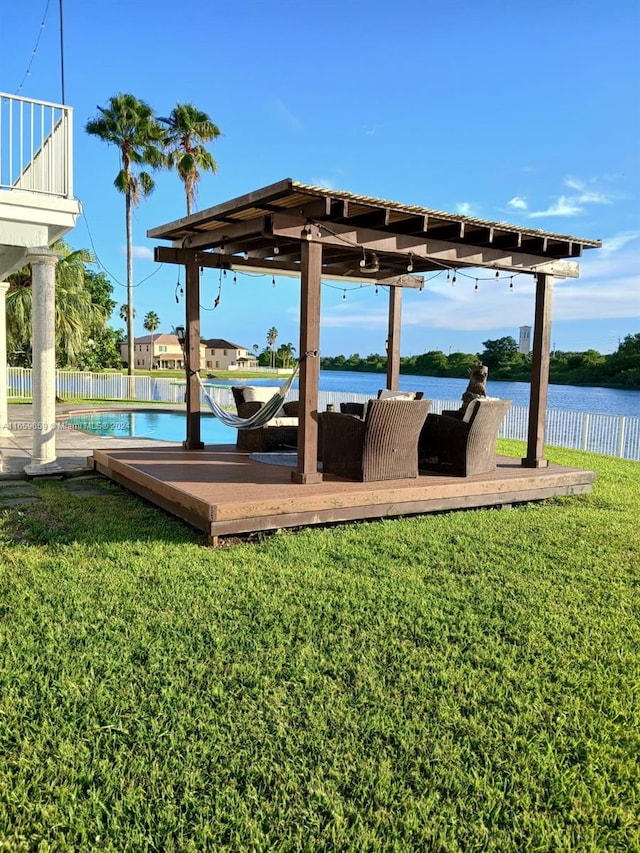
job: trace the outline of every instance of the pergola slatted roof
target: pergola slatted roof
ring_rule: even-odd
[[[289,178],[279,182],[151,230],[147,236],[172,241],[174,248],[194,248],[227,256],[231,265],[260,265],[270,270],[279,265],[284,272],[299,269],[301,235],[323,244],[323,275],[334,278],[357,276],[379,281],[406,273],[409,255],[414,272],[473,266],[528,272],[546,272],[557,277],[578,277],[577,265],[571,260],[581,257],[584,249],[601,246],[599,241],[518,226],[304,184]],[[375,252],[378,269],[367,261],[367,252]],[[362,259],[368,269],[362,270]]]

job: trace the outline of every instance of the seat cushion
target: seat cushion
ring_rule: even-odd
[[[379,392],[379,400],[415,400],[416,393],[412,391],[397,391],[389,389],[384,389]]]
[[[280,388],[275,386],[244,386],[243,393],[244,402],[254,402],[267,403],[275,394],[279,393]]]

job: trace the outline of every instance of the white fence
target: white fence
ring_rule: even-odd
[[[640,417],[574,412],[550,409],[547,413],[545,442],[550,445],[584,450],[640,461]],[[185,383],[174,379],[145,376],[130,377],[120,374],[56,371],[56,394],[64,400],[76,398],[102,400],[183,403],[185,395]],[[529,407],[513,405],[508,412],[500,432],[501,437],[527,441]],[[31,369],[8,367],[9,397],[31,398]],[[330,403],[338,409],[340,402],[353,401],[363,402],[369,398],[367,394],[319,391],[319,410],[325,410]],[[205,382],[211,395],[220,406],[234,408],[230,387]],[[459,408],[459,401],[432,400],[432,411],[438,413],[445,409]],[[289,393],[294,398],[298,391]]]
[[[19,189],[69,198],[73,198],[72,175],[72,109],[66,106],[0,93],[0,189]]]

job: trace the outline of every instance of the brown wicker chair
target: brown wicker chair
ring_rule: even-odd
[[[298,425],[292,421],[298,414],[298,401],[291,401],[283,405],[282,410],[283,416],[287,422],[282,424],[282,418],[276,418],[264,426],[253,429],[237,429],[236,449],[252,452],[268,452],[285,446],[292,447],[297,446]],[[233,395],[239,417],[248,418],[257,412],[265,404],[257,400],[245,401],[245,392],[250,386],[231,386]]]
[[[345,413],[326,412],[319,415],[322,425],[322,450],[323,472],[354,480],[367,481],[413,478],[418,477],[418,439],[431,405],[431,401],[389,400],[377,400],[369,402],[364,420]]]
[[[340,411],[344,414],[354,415],[361,418],[364,416],[365,404],[358,402],[346,402],[344,403],[340,403]],[[423,400],[424,392],[418,391],[414,393],[413,400]],[[384,392],[384,389],[379,389],[377,395],[377,399],[380,399]]]
[[[496,470],[496,441],[501,424],[511,404],[511,400],[474,400],[467,407],[462,418],[455,413],[448,415],[429,414],[426,420],[420,436],[418,451],[419,455],[419,468],[464,477]]]

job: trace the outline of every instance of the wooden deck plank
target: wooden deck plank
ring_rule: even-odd
[[[326,476],[321,483],[303,484],[291,482],[291,468],[258,462],[231,446],[218,446],[196,451],[164,446],[157,448],[137,448],[93,451],[93,463],[98,471],[123,486],[207,533],[213,542],[217,536],[279,528],[387,517],[508,504],[591,491],[595,476],[594,472],[553,465],[543,469],[523,468],[517,459],[498,457],[495,472],[465,478],[426,473],[415,479],[362,483]]]

